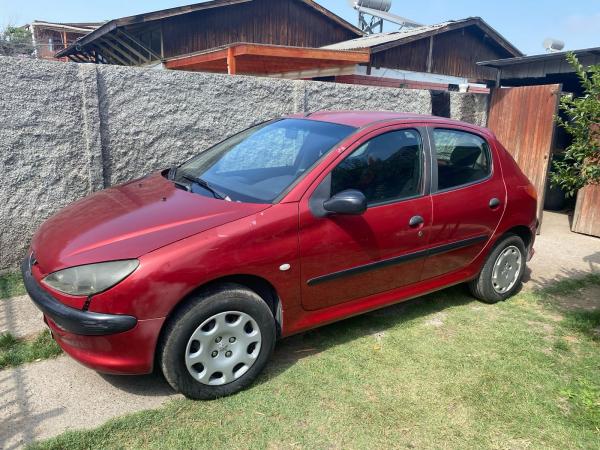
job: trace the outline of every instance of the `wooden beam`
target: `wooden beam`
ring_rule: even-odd
[[[116,47],[109,42],[104,40],[99,40],[98,45],[104,46],[107,52],[111,53],[113,57],[121,62],[126,66],[133,65],[137,65],[137,61],[124,51],[120,48]]]
[[[98,40],[95,44],[99,50],[101,50],[102,54],[105,58],[107,57],[115,63],[115,62],[120,63],[123,65],[128,66],[128,63],[117,55],[106,45],[102,42]]]
[[[157,60],[162,60],[161,56],[157,54],[134,37],[129,34],[123,30],[121,29],[117,29],[117,32],[125,37],[145,51],[146,51]]]
[[[76,58],[77,62],[83,62],[83,63],[87,62],[86,59],[79,54],[70,55],[75,58]]]
[[[93,50],[82,49],[81,51],[83,55],[87,58],[88,62],[92,62],[96,64],[99,64],[100,62],[97,57],[97,53]]]
[[[265,68],[259,73],[275,72],[280,74],[282,66],[289,67],[293,72],[310,68],[332,67],[353,65],[370,62],[370,53],[366,51],[344,51],[278,46],[259,44],[251,44],[241,43],[215,50],[198,53],[166,60],[165,65],[167,69],[194,70],[202,70],[206,67],[215,70],[215,64],[222,65],[224,71],[232,74],[247,73],[246,69],[248,65],[256,66],[260,65]]]
[[[345,67],[315,68],[313,68],[306,70],[286,71],[279,73],[268,73],[267,76],[273,78],[282,78],[291,79],[323,77],[353,75],[355,69],[351,66],[347,66]]]
[[[161,59],[164,59],[164,47],[165,49],[164,42],[164,22],[160,22],[160,40],[161,48],[160,53]]]
[[[89,51],[93,56],[94,60],[96,64],[108,64],[108,62],[104,56],[101,53],[98,48],[92,45],[89,46]],[[87,52],[88,50],[84,50]]]
[[[227,62],[228,74],[231,75],[236,75],[237,71],[236,60],[235,50],[232,46],[227,49]]]
[[[226,63],[227,55],[227,49],[221,50],[184,57],[173,59],[166,61],[165,65],[168,69],[172,69],[183,68],[193,65],[209,62],[217,61],[221,60]]]
[[[293,47],[253,44],[237,44],[232,46],[236,56],[247,55],[270,56],[284,58],[315,59],[328,59],[336,61],[349,61],[359,63],[368,63],[370,60],[370,51],[347,51]]]
[[[427,72],[430,73],[432,72],[433,54],[433,43],[434,37],[432,34],[429,38],[429,47],[428,51],[427,68]]]
[[[143,55],[131,46],[117,36],[115,35],[107,35],[106,34],[105,39],[109,38],[111,39],[122,46],[128,50],[134,55],[138,57],[144,62],[150,62],[149,58]]]

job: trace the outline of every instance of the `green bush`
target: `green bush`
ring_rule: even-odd
[[[572,137],[572,143],[567,149],[562,160],[554,162],[554,171],[551,178],[552,184],[561,187],[568,196],[572,197],[582,188],[588,185],[600,183],[600,65],[592,66],[586,69],[578,60],[574,53],[568,53],[567,60],[574,67],[585,93],[582,97],[562,96],[559,108],[566,114],[566,120],[558,116],[557,121]]]

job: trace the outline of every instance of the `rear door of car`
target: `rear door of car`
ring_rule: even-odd
[[[303,307],[308,310],[317,310],[386,291],[420,281],[432,218],[429,191],[429,155],[427,131],[424,127],[400,125],[377,130],[361,138],[319,176],[300,203],[300,246]],[[361,216],[334,215],[318,216],[310,202],[321,204],[333,195],[348,189],[357,189],[365,194],[369,202],[367,211]]]
[[[453,125],[449,126],[428,127],[432,152],[432,198],[433,218],[430,241],[430,254],[425,263],[422,279],[429,279],[464,268],[470,264],[482,250],[493,234],[503,215],[506,204],[506,189],[497,152],[483,135],[470,128]]]

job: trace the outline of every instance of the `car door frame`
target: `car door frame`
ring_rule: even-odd
[[[428,141],[429,140],[431,170],[430,189],[431,195],[463,189],[477,184],[481,184],[491,179],[496,175],[497,170],[501,176],[500,162],[496,154],[497,151],[489,136],[479,130],[470,127],[465,124],[443,123],[434,123],[427,124]],[[434,132],[437,129],[463,132],[474,135],[482,139],[487,145],[489,149],[489,154],[492,165],[492,171],[484,178],[468,183],[440,190],[438,188],[438,177],[437,150],[435,145]]]
[[[473,260],[477,259],[488,247],[495,234],[498,227],[502,221],[506,210],[508,192],[504,182],[501,161],[498,151],[492,138],[487,131],[461,123],[431,122],[427,127],[430,145],[431,167],[431,184],[430,191],[435,215],[435,202],[437,194],[459,193],[463,190],[492,181],[496,177],[500,177],[499,181],[504,188],[504,196],[499,199],[501,202],[499,214],[500,216],[493,230],[485,236],[475,236],[454,242],[439,244],[435,241],[435,236],[431,236],[430,246],[431,252],[428,258],[434,258],[438,255],[474,246],[481,246],[481,251],[475,256]],[[434,133],[436,129],[462,132],[476,136],[483,140],[487,144],[491,165],[491,171],[489,175],[482,179],[445,189],[438,189],[438,176],[437,149],[435,145]],[[444,276],[452,272],[447,272],[436,276]],[[433,228],[435,229],[436,221],[434,216]],[[426,281],[425,276],[421,281]],[[456,270],[462,270],[458,266]]]
[[[312,172],[316,172],[302,193],[299,197],[299,202],[311,196],[325,178],[338,164],[349,156],[363,144],[368,141],[378,136],[387,132],[398,131],[404,129],[415,129],[420,133],[422,140],[423,148],[424,176],[422,190],[420,195],[398,200],[393,200],[369,205],[369,208],[400,202],[432,194],[433,157],[431,139],[429,128],[432,126],[430,122],[423,120],[413,121],[415,122],[403,121],[391,124],[389,120],[385,120],[382,124],[369,126],[355,134],[352,141],[344,144],[336,157],[327,162],[323,161],[322,167],[315,167]]]
[[[430,138],[428,130],[429,122],[422,120],[416,121],[400,121],[393,123],[387,122],[377,125],[368,127],[362,132],[350,143],[344,146],[343,150],[336,157],[320,168],[319,173],[314,176],[309,186],[300,199],[300,204],[306,203],[316,217],[310,206],[311,201],[324,181],[337,166],[365,143],[385,133],[409,129],[415,130],[419,133],[422,143],[422,180],[420,194],[405,198],[374,203],[369,205],[369,209],[429,197],[431,193],[432,157],[432,152]],[[400,264],[404,261],[410,261],[415,259],[426,258],[430,244],[428,233],[420,251],[405,253],[390,259],[386,258],[372,262],[373,266],[392,264]],[[359,266],[340,271],[351,273],[363,267]],[[335,272],[323,275],[323,277],[342,276],[342,273]],[[301,283],[305,283],[304,277],[302,274]],[[346,301],[352,302],[358,299],[350,299]],[[323,308],[334,307],[337,305],[330,305]],[[368,263],[365,267],[370,266]]]

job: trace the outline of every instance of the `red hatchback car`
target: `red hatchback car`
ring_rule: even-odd
[[[98,371],[116,374],[146,374],[158,365],[173,388],[194,399],[209,399],[231,394],[248,386],[264,368],[273,351],[276,339],[467,281],[476,297],[491,304],[508,298],[519,288],[527,260],[532,256],[536,227],[536,191],[491,132],[473,125],[430,116],[358,112],[321,112],[302,116],[292,116],[260,124],[223,141],[180,166],[94,194],[62,210],[39,228],[22,268],[26,288],[62,348],[75,359]]]

